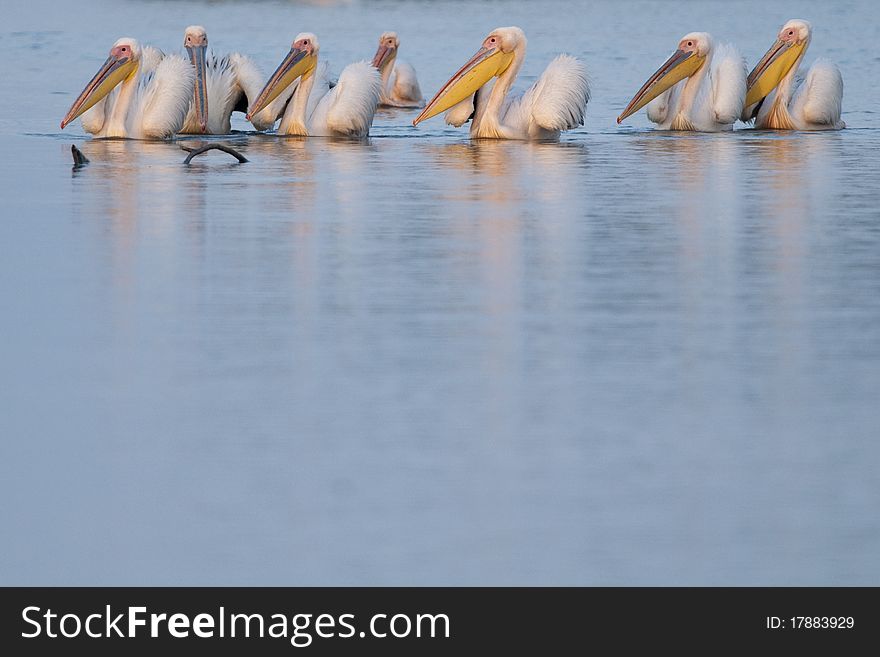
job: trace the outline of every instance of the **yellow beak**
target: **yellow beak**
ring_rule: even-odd
[[[299,77],[304,76],[313,71],[317,64],[317,57],[305,50],[292,48],[266,84],[253,105],[248,112],[247,117],[248,121],[256,114],[261,111],[274,100],[291,84]]]
[[[111,92],[117,85],[130,76],[136,71],[138,64],[129,57],[118,58],[111,55],[87,85],[73,104],[61,123],[61,130],[96,104]]]
[[[770,94],[798,61],[802,56],[806,43],[789,43],[778,39],[757,64],[748,77],[747,84],[748,89],[745,103],[745,107],[750,107]]]
[[[428,104],[418,117],[413,122],[414,126],[445,111],[473,94],[491,79],[500,75],[508,68],[514,57],[513,53],[506,53],[497,48],[484,48],[479,50],[460,70],[453,75]]]
[[[645,83],[636,94],[625,109],[617,119],[618,124],[631,115],[646,105],[652,100],[682,80],[694,74],[704,64],[705,58],[692,52],[677,50]]]

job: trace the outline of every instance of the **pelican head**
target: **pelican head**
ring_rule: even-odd
[[[515,57],[515,53],[524,51],[527,41],[523,30],[518,27],[507,27],[494,29],[484,40],[480,49],[445,84],[413,122],[414,126],[450,108],[472,95],[492,79],[501,75],[509,68]]]
[[[289,52],[270,78],[248,112],[247,117],[248,121],[276,98],[299,77],[306,77],[312,74],[316,68],[319,49],[318,39],[313,33],[303,32],[294,39]]]
[[[618,124],[673,86],[682,80],[693,75],[702,68],[712,52],[714,45],[711,35],[704,32],[693,32],[682,37],[676,50],[662,66],[649,78],[635,95],[625,109],[617,119]]]
[[[207,131],[208,116],[206,70],[206,58],[208,39],[205,27],[194,25],[186,28],[184,36],[184,46],[188,53],[190,60],[196,71],[196,80],[193,95],[193,103],[200,128],[203,133]]]
[[[745,104],[748,107],[760,101],[772,92],[792,69],[802,57],[811,39],[812,29],[809,22],[799,19],[794,19],[788,21],[781,29],[775,42],[750,73],[747,80],[748,89]]]
[[[117,40],[110,51],[109,56],[100,69],[86,86],[73,104],[60,124],[61,130],[105,97],[119,84],[135,75],[138,68],[142,50],[136,39],[125,37]]]
[[[378,69],[380,73],[385,71],[390,66],[391,66],[396,58],[400,43],[397,33],[388,31],[383,33],[379,39],[379,45],[371,64]]]

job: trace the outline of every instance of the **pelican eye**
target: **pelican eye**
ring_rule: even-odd
[[[688,47],[692,47],[693,46],[693,42],[692,41],[688,41],[687,44]]]

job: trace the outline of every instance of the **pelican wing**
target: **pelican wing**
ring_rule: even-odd
[[[118,94],[118,89],[114,89],[109,95],[103,98],[81,116],[81,124],[84,130],[89,133],[97,136],[103,128],[108,112],[108,108],[112,108]]]
[[[141,60],[141,67],[143,72],[151,71],[155,71],[165,57],[164,51],[152,46],[146,45],[142,47]]]
[[[475,110],[475,95],[471,95],[450,108],[443,117],[446,123],[455,127],[459,127],[471,119]]]
[[[315,72],[316,80],[309,97],[306,112],[306,116],[312,116],[321,101],[327,94],[331,90],[336,87],[337,83],[330,71],[329,63],[325,61],[319,63],[317,71]],[[299,80],[292,85],[299,84]]]
[[[423,106],[424,100],[417,78],[415,69],[407,62],[397,61],[393,73],[394,77],[392,91],[393,89],[392,98],[395,100],[404,104],[411,104],[419,106]]]
[[[649,102],[645,108],[648,119],[655,124],[662,124],[667,121],[669,114],[669,108],[675,105],[685,81],[681,81]]]
[[[140,126],[140,137],[165,139],[172,136],[182,128],[190,104],[195,75],[193,68],[189,61],[178,55],[170,55],[164,57],[154,70],[142,75],[134,105],[136,109],[134,126]]]
[[[216,134],[228,132],[231,128],[229,118],[239,98],[243,93],[237,82],[235,71],[232,62],[232,55],[219,57],[212,56],[207,59],[208,101],[209,132]]]
[[[748,70],[745,60],[735,47],[729,44],[719,44],[716,49],[711,62],[709,73],[712,83],[711,89],[714,118],[719,124],[728,125],[735,123],[742,113],[746,95]]]
[[[337,83],[321,101],[315,111],[317,124],[317,115],[325,113],[327,129],[335,134],[356,137],[363,137],[368,135],[378,105],[381,89],[381,78],[378,71],[368,62],[362,61],[348,65],[340,75]]]
[[[843,81],[841,72],[837,66],[826,60],[817,60],[809,69],[803,82],[797,90],[792,100],[792,115],[797,116],[802,116],[806,122],[817,126],[840,127],[841,121],[843,89]]]
[[[521,107],[531,109],[531,118],[538,125],[546,130],[553,131],[569,130],[584,124],[587,105],[591,94],[586,66],[579,60],[569,55],[562,54],[558,56],[551,62],[538,80],[523,96]]]
[[[265,77],[256,64],[251,58],[239,53],[231,53],[228,57],[235,81],[235,87],[238,93],[233,108],[237,109],[243,106],[245,113],[250,105],[255,101],[263,87]],[[282,114],[286,105],[296,88],[298,81],[286,89],[273,101],[253,117],[251,121],[255,128],[260,131],[271,129]]]

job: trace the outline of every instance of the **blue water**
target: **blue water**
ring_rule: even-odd
[[[66,5],[37,1],[10,6],[0,33],[1,241],[0,382],[0,584],[823,584],[880,584],[880,409],[880,123],[877,112],[877,10],[872,2],[451,2],[82,2]],[[381,112],[368,144],[239,134],[230,140],[252,161],[241,166],[221,154],[207,154],[186,169],[178,144],[88,140],[78,123],[59,133],[58,122],[118,36],[130,35],[173,51],[192,22],[206,25],[214,48],[246,51],[270,72],[299,31],[315,31],[333,68],[372,55],[380,32],[395,28],[427,94],[432,94],[497,25],[519,24],[530,38],[523,82],[534,79],[556,51],[570,51],[589,63],[594,91],[586,125],[555,144],[473,143],[437,118],[412,129],[410,111]],[[816,32],[806,60],[826,55],[844,70],[846,130],[835,134],[655,134],[642,113],[618,127],[613,119],[686,31],[704,30],[737,44],[751,64],[766,51],[780,25],[793,16],[810,19]],[[71,171],[72,142],[93,161],[87,168]]]

